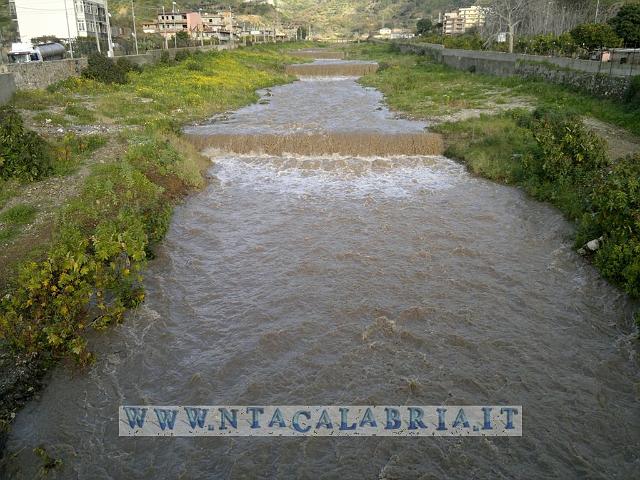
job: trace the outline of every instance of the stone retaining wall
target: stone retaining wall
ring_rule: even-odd
[[[88,63],[86,58],[36,62],[17,64],[5,64],[0,67],[0,73],[12,74],[16,89],[34,89],[43,88],[72,76],[79,76]],[[128,55],[123,57],[140,66],[157,63],[162,55],[163,50],[152,50],[140,55]],[[196,51],[225,50],[230,47],[226,45],[215,45],[200,47],[188,47],[168,50],[170,58],[174,58],[178,51]],[[0,98],[4,98],[4,92],[0,92]]]
[[[9,102],[16,90],[16,86],[13,74],[6,73],[4,74],[0,74],[0,105],[3,105]]]

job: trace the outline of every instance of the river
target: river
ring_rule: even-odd
[[[572,226],[553,208],[528,198],[522,191],[470,176],[460,165],[442,156],[376,158],[231,155],[212,151],[211,184],[176,209],[170,231],[146,273],[147,301],[129,316],[124,324],[90,339],[99,359],[87,372],[57,367],[43,393],[18,414],[8,441],[4,478],[35,479],[42,462],[32,450],[40,444],[64,463],[46,478],[117,479],[272,478],[640,478],[640,371],[630,331],[632,304],[571,249]],[[461,405],[502,404],[523,405],[524,432],[522,438],[118,438],[117,407],[123,404],[197,405]],[[310,78],[263,92],[263,102],[188,130],[193,134],[232,133],[350,132],[399,133],[423,131],[425,124],[396,118],[383,106],[381,93],[359,85],[354,78]]]

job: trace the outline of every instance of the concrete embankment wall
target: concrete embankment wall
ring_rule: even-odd
[[[640,74],[640,70],[637,66],[608,64],[595,61],[558,57],[547,57],[543,56],[453,49],[447,49],[440,45],[423,44],[396,43],[401,52],[428,56],[435,61],[460,70],[502,76],[520,76],[528,78],[539,78],[551,83],[570,85],[600,96],[622,98],[629,87],[632,76]]]
[[[81,58],[77,59],[70,59],[42,62],[37,62],[3,65],[3,71],[13,74],[15,83],[18,89],[28,89],[45,88],[49,85],[73,76],[78,76],[87,65],[87,58]]]
[[[87,64],[87,58],[80,58],[41,62],[37,62],[18,64],[7,64],[0,66],[0,105],[8,103],[17,89],[34,89],[45,88],[50,85],[73,76],[79,76]],[[123,57],[135,64],[141,66],[157,63],[160,59],[163,50],[152,50],[140,55],[128,55]],[[168,50],[170,58],[175,58],[176,53],[180,51],[194,51],[198,50],[205,51],[230,49],[228,45],[214,45],[216,46],[188,47]]]
[[[0,106],[10,101],[12,97],[16,90],[15,80],[13,74],[0,74]]]

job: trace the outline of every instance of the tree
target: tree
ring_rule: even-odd
[[[13,20],[9,10],[8,1],[0,0],[0,46],[6,43],[17,40],[17,34],[16,27],[17,23]],[[2,57],[0,54],[0,63],[2,63]]]
[[[300,40],[304,40],[307,39],[308,35],[308,28],[305,26],[299,26],[297,30],[297,36]]]
[[[434,26],[431,20],[426,18],[422,18],[424,19],[421,19],[417,22],[416,31],[417,34],[422,36],[423,35],[427,35],[431,33],[434,27]]]
[[[501,24],[503,23],[507,28],[509,43],[509,53],[513,53],[514,47],[515,33],[519,24],[523,22],[526,14],[527,0],[493,0],[489,8],[489,14],[497,17]]]
[[[624,5],[619,11],[617,15],[609,20],[609,23],[613,28],[619,37],[623,39],[626,45],[631,46],[640,46],[640,4],[633,4],[631,5]]]
[[[605,47],[618,47],[621,45],[622,41],[611,26],[607,24],[584,24],[576,27],[570,31],[571,36],[577,44],[590,51]]]
[[[34,44],[40,44],[53,42],[56,43],[61,43],[62,41],[61,39],[56,36],[52,35],[44,35],[46,36],[35,37],[30,40]]]
[[[184,31],[180,31],[175,34],[176,40],[176,45],[179,47],[186,47],[190,46],[190,37],[188,33]]]

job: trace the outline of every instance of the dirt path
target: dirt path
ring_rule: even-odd
[[[517,109],[533,110],[535,106],[526,99],[515,99],[508,103],[488,103],[486,108],[466,108],[449,114],[432,116],[426,119],[430,126],[451,122],[458,122],[470,119],[478,118],[484,115],[496,115],[510,110]]]
[[[584,120],[585,125],[596,134],[607,141],[609,155],[613,160],[621,157],[640,152],[640,139],[632,134],[618,127],[601,121],[591,117],[586,117]]]

